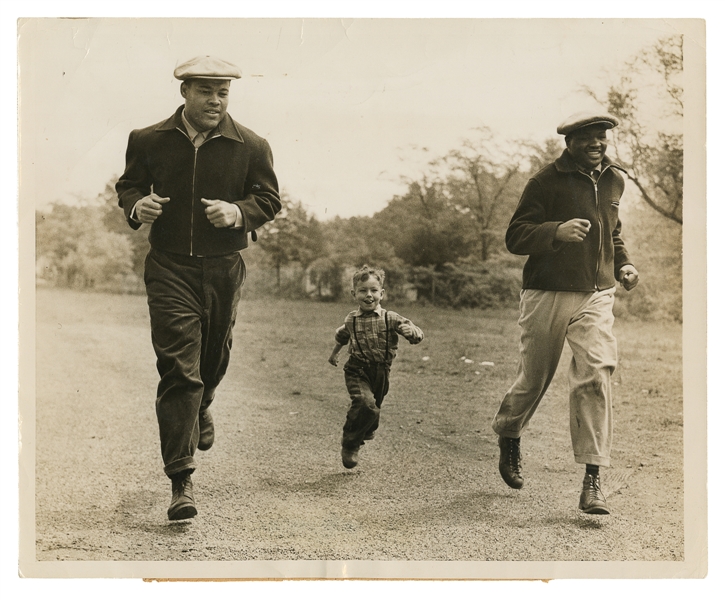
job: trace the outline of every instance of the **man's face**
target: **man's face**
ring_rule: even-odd
[[[373,276],[368,276],[367,280],[358,282],[356,288],[351,292],[361,311],[368,312],[375,310],[379,305],[384,295],[384,290],[378,279]]]
[[[199,132],[204,132],[216,127],[225,116],[228,103],[229,87],[229,81],[223,80],[192,79],[185,82],[181,87],[181,93],[185,100],[185,114],[192,126]]]
[[[593,125],[576,131],[571,134],[567,143],[567,147],[575,162],[584,169],[589,171],[600,164],[605,154],[607,147],[607,129],[601,126]]]

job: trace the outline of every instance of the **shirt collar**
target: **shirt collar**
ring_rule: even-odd
[[[210,132],[217,133],[223,136],[244,144],[244,139],[238,125],[233,120],[227,112],[224,118],[217,127]],[[178,129],[183,133],[186,128],[183,115],[184,105],[182,104],[177,109],[175,113],[170,118],[156,126],[156,131],[168,131]]]
[[[197,134],[201,134],[204,141],[214,129],[203,132],[198,132],[191,124],[188,120],[185,114],[185,110],[182,110],[181,115],[181,119],[183,124],[187,131],[189,138],[193,141]]]
[[[599,165],[588,171],[583,169],[580,166],[579,171],[593,178],[594,178],[594,171],[598,171],[600,175],[602,171],[602,164],[600,161]]]
[[[355,312],[355,316],[358,317],[366,315],[369,315],[370,313],[374,313],[378,316],[382,316],[383,312],[383,308],[379,305],[372,311],[362,311],[359,307]]]

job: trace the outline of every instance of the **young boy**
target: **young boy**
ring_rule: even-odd
[[[383,270],[365,265],[354,273],[351,294],[359,308],[348,314],[343,325],[336,330],[335,337],[336,344],[328,361],[334,366],[338,366],[338,355],[341,349],[349,343],[349,357],[344,367],[346,385],[352,401],[343,429],[341,457],[344,467],[350,469],[358,465],[358,452],[364,441],[373,439],[375,431],[378,427],[380,408],[389,387],[389,371],[398,347],[398,336],[401,335],[413,345],[423,341],[423,332],[409,320],[394,312],[383,309],[380,304],[385,292],[383,287],[385,275]]]

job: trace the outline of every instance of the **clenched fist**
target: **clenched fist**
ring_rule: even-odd
[[[200,200],[206,207],[205,212],[208,219],[216,228],[222,228],[233,227],[239,214],[238,209],[236,205],[220,200],[211,200],[203,198]]]
[[[162,213],[163,205],[170,201],[170,197],[161,197],[154,193],[151,194],[140,199],[135,206],[135,219],[141,223],[152,224]]]
[[[559,225],[555,234],[555,239],[564,242],[582,242],[591,228],[591,223],[585,219],[572,219]]]

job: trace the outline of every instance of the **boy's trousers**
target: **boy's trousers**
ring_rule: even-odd
[[[214,398],[215,391],[227,370],[232,344],[232,336],[245,270],[241,255],[237,253],[216,257],[199,257],[171,254],[151,249],[146,259],[145,278],[151,324],[152,342],[157,358],[157,368],[160,378],[157,393],[156,408],[165,473],[170,476],[195,467],[194,457],[199,437],[198,412],[208,407]]]
[[[554,375],[566,340],[569,344],[573,354],[568,376],[570,391],[570,429],[575,462],[609,467],[613,427],[611,375],[617,364],[617,344],[612,332],[613,320],[614,288],[598,292],[560,292],[528,289],[521,292],[519,325],[521,329],[520,358],[516,380],[505,396],[492,424],[495,432],[506,437],[519,438],[536,410]]]
[[[342,442],[342,447],[353,450],[364,444],[364,438],[372,433],[378,428],[379,422],[380,407],[389,388],[389,374],[390,366],[386,363],[366,363],[351,356],[344,367],[346,385],[351,399],[351,403],[343,429]]]

